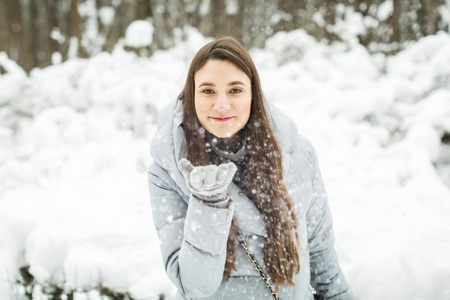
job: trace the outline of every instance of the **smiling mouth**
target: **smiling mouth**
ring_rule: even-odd
[[[220,122],[225,122],[230,120],[234,117],[221,117],[223,118],[217,117],[210,117],[214,120]]]

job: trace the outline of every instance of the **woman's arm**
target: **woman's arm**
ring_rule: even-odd
[[[215,293],[222,281],[226,257],[227,241],[235,204],[230,203],[229,207],[224,209],[209,206],[191,194],[188,205],[174,188],[175,183],[166,171],[153,162],[148,170],[148,177],[154,224],[157,230],[164,264],[169,278],[175,284],[179,291],[187,297],[207,297]]]
[[[309,144],[308,151],[312,162],[313,182],[313,195],[306,217],[308,236],[308,245],[310,250],[311,284],[316,290],[318,295],[322,296],[325,299],[331,299],[335,300],[340,299],[344,300],[355,299],[353,294],[348,285],[340,268],[337,256],[334,247],[334,236],[332,226],[332,218],[327,199],[326,191],[324,186],[319,167],[316,153],[313,147]]]

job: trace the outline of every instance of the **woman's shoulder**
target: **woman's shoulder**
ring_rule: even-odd
[[[169,125],[167,124],[172,124],[174,117],[182,111],[182,104],[178,97],[177,99],[170,102],[162,108],[158,114],[157,124],[157,128],[158,132],[162,127]]]
[[[301,149],[309,153],[314,152],[314,148],[310,142],[307,138],[300,134],[296,124],[293,119],[277,107],[272,103],[266,102],[269,109],[273,125],[279,141],[283,150],[290,153],[296,149],[298,150]]]
[[[171,162],[174,151],[174,131],[173,133],[174,124],[180,116],[180,111],[181,101],[177,100],[171,102],[162,109],[158,114],[157,129],[152,139],[150,149],[150,153],[154,160],[161,165],[165,165]]]

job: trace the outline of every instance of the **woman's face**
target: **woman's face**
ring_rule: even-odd
[[[250,116],[252,96],[252,90],[250,78],[240,69],[230,62],[219,60],[209,60],[196,72],[194,77],[195,91],[195,108],[197,117],[202,126],[208,131],[218,137],[222,138],[231,136],[245,126]]]

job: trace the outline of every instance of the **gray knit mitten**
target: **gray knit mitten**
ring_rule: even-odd
[[[198,166],[194,167],[189,160],[183,158],[179,161],[178,166],[183,176],[190,191],[199,198],[207,202],[218,202],[227,199],[227,190],[228,186],[232,180],[237,169],[237,168],[233,162],[227,163],[216,166],[217,165]]]

